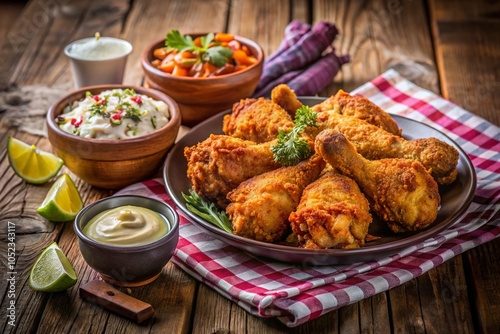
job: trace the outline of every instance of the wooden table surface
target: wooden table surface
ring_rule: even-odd
[[[143,79],[139,59],[142,49],[152,41],[163,37],[168,30],[176,28],[182,32],[199,31],[227,31],[259,41],[268,56],[279,46],[285,26],[294,18],[311,23],[327,20],[336,24],[341,34],[334,44],[339,53],[350,53],[351,61],[320,96],[329,96],[341,88],[348,92],[392,67],[417,84],[439,94],[470,111],[496,124],[500,125],[500,9],[498,1],[396,0],[351,1],[331,0],[170,0],[111,0],[91,1],[51,0],[9,1],[1,0],[0,5],[0,90],[37,85],[69,91],[74,87],[68,60],[63,53],[64,46],[74,40],[92,35],[97,31],[106,36],[117,36],[128,40],[135,46],[126,68],[124,83],[140,85]],[[288,329],[276,319],[263,319],[253,316],[169,263],[158,280],[149,286],[132,289],[131,294],[152,304],[157,312],[154,318],[140,325],[119,317],[79,298],[77,289],[81,284],[97,277],[96,273],[87,266],[80,255],[71,223],[52,224],[35,213],[50,185],[30,186],[17,177],[9,166],[5,147],[8,136],[14,136],[48,151],[52,148],[46,138],[26,133],[2,121],[0,128],[0,253],[2,277],[0,281],[0,331],[7,333],[130,333],[143,332],[166,333],[449,333],[498,333],[500,326],[500,290],[497,285],[500,274],[500,238],[485,244],[454,258],[401,286],[330,313],[296,328]],[[53,294],[36,293],[27,286],[29,271],[40,251],[52,241],[57,241],[72,262],[79,276],[78,284],[65,292]],[[7,309],[9,301],[6,277],[7,249],[6,234],[8,221],[16,224],[15,328],[8,324]],[[86,205],[111,194],[77,180],[76,184]]]

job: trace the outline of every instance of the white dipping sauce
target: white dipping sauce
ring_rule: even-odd
[[[85,60],[103,60],[117,58],[128,54],[131,50],[131,45],[127,42],[119,39],[106,37],[100,37],[99,39],[93,38],[88,38],[77,41],[71,44],[67,50],[68,55],[74,58]]]
[[[66,107],[61,115],[57,116],[55,121],[63,131],[85,138],[104,139],[127,139],[147,135],[163,127],[169,122],[170,116],[168,105],[162,101],[155,100],[143,94],[138,94],[132,89],[115,89],[104,91],[97,95],[88,94],[85,98]]]

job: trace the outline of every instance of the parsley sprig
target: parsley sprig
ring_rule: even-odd
[[[189,195],[182,193],[182,195],[186,202],[186,207],[192,212],[216,226],[220,228],[229,233],[232,233],[232,225],[225,211],[219,209],[214,205],[216,204],[203,200],[193,189],[189,189]]]
[[[176,49],[181,52],[190,51],[197,53],[201,62],[209,62],[217,67],[221,67],[225,65],[233,54],[233,52],[230,48],[219,45],[213,45],[215,34],[213,33],[209,33],[205,36],[201,36],[200,40],[201,42],[201,47],[196,45],[190,35],[183,36],[178,30],[172,30],[166,34],[165,46]]]
[[[279,131],[278,138],[278,144],[271,146],[271,151],[273,152],[275,161],[280,163],[285,166],[289,166],[294,165],[310,156],[311,154],[311,150],[306,140],[300,137],[306,127],[311,126],[317,127],[316,119],[317,113],[307,106],[303,106],[297,110],[294,121],[294,126],[290,132],[286,133],[282,130]]]

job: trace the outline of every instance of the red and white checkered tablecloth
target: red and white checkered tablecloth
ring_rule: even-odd
[[[179,244],[172,261],[182,269],[254,315],[262,317],[276,317],[289,327],[297,326],[331,311],[403,284],[461,253],[500,236],[500,128],[433,93],[415,85],[402,77],[395,70],[390,70],[352,92],[366,97],[390,113],[404,116],[429,125],[446,134],[461,146],[471,159],[477,174],[477,187],[472,203],[465,213],[448,229],[425,241],[378,261],[339,266],[306,267],[261,259],[234,248],[213,237],[200,228],[181,217]],[[124,188],[118,194],[140,194],[157,198],[174,204],[167,194],[162,179],[153,179]]]

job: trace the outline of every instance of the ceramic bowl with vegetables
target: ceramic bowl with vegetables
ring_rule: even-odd
[[[164,38],[149,45],[142,54],[141,62],[145,76],[145,86],[162,91],[169,95],[179,104],[183,125],[192,126],[220,112],[231,108],[233,104],[243,98],[250,97],[258,84],[262,71],[264,59],[263,49],[254,41],[240,36],[223,33],[210,33],[190,34],[182,35],[178,30],[171,30]]]
[[[163,163],[168,150],[173,146],[179,130],[181,119],[178,106],[173,99],[161,92],[141,87],[117,85],[102,85],[78,89],[61,98],[51,106],[47,115],[48,137],[56,154],[73,173],[86,182],[96,187],[108,189],[118,189],[152,176]]]

